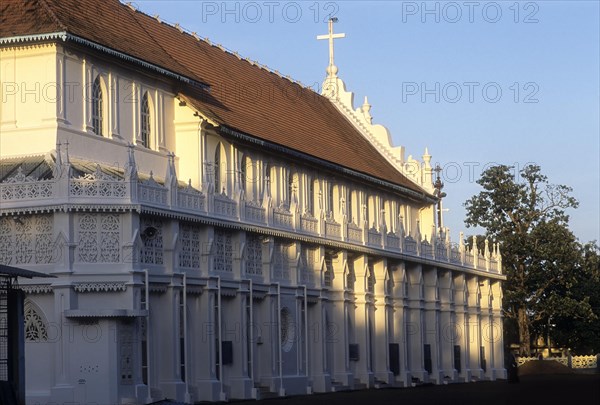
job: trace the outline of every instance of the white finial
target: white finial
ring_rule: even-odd
[[[127,147],[128,149],[128,159],[124,175],[126,180],[136,180],[137,178],[137,169],[134,154],[134,146],[132,143],[128,143]]]
[[[431,169],[431,156],[428,151],[428,148],[426,147],[423,155],[422,156],[423,161],[425,164],[425,168],[427,169]]]
[[[342,38],[346,37],[344,33],[338,34],[333,34],[333,24],[339,20],[335,17],[329,18],[328,26],[329,32],[325,35],[321,35],[317,36],[317,40],[327,39],[329,42],[329,64],[327,68],[327,73],[329,77],[336,77],[338,70],[334,63],[334,39]]]
[[[55,178],[59,178],[62,176],[63,170],[62,172],[63,166],[61,154],[61,143],[57,141],[56,148],[56,156],[55,165],[53,171],[53,177]]]
[[[365,118],[368,123],[371,124],[372,122],[372,117],[370,113],[371,107],[372,106],[368,103],[368,99],[367,96],[365,96],[363,105],[362,106],[362,111]]]
[[[165,184],[169,183],[176,186],[177,182],[176,172],[175,165],[175,154],[171,152],[167,154],[168,161],[167,164],[167,169],[165,179]]]
[[[66,140],[64,144],[65,148],[65,159],[64,163],[68,165],[70,165],[69,147],[69,142],[67,141]]]
[[[61,146],[61,142],[57,142],[56,147],[56,160],[55,164],[57,168],[58,167],[62,166]]]

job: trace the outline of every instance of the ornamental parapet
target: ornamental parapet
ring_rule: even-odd
[[[234,220],[239,223],[303,235],[400,254],[442,264],[447,264],[492,273],[501,274],[502,263],[498,245],[485,242],[485,249],[478,248],[476,239],[467,244],[461,232],[458,244],[451,242],[447,228],[438,232],[434,228],[429,236],[422,236],[418,225],[410,232],[405,232],[400,221],[388,230],[386,224],[381,224],[379,230],[374,226],[370,227],[365,223],[358,225],[352,222],[337,222],[319,212],[316,216],[285,207],[273,207],[269,204],[245,200],[243,193],[233,198],[225,193],[204,192],[193,188],[191,184],[183,185],[175,180],[156,180],[153,174],[143,176],[136,173],[108,173],[108,169],[97,166],[95,172],[75,176],[67,165],[60,171],[55,171],[55,177],[50,179],[37,179],[25,176],[20,169],[12,176],[0,183],[1,212],[11,212],[34,211],[38,208],[74,206],[83,209],[87,206],[112,208],[116,206],[137,209],[145,206],[157,209],[219,220]]]

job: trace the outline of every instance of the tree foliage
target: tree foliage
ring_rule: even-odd
[[[548,333],[552,330],[551,325],[556,325],[566,319],[575,320],[584,323],[597,319],[593,311],[589,296],[577,289],[584,275],[582,269],[594,265],[586,262],[583,248],[568,227],[567,209],[576,208],[579,204],[571,195],[572,189],[566,186],[549,184],[546,176],[542,174],[539,166],[533,165],[526,166],[517,174],[511,166],[498,165],[486,169],[477,182],[484,190],[465,202],[467,214],[465,222],[467,226],[478,226],[485,229],[487,238],[500,242],[503,261],[503,270],[507,277],[504,287],[503,305],[506,317],[518,326],[519,345],[521,354],[530,354],[531,333]],[[569,341],[570,337],[562,336],[562,340]]]
[[[591,319],[587,318],[564,316],[557,316],[547,331],[558,346],[571,348],[575,354],[595,354],[600,352],[600,248],[596,243],[590,242],[583,246],[580,264],[580,276],[571,287],[569,292],[573,299],[586,301],[590,305],[594,315]]]

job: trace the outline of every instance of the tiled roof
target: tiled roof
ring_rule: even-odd
[[[197,82],[209,84],[210,92],[184,84],[179,90],[192,105],[219,124],[243,133],[347,168],[428,195],[423,189],[404,176],[383,157],[334,106],[329,99],[208,43],[121,3],[117,0],[1,0],[0,5],[0,38],[61,32],[65,32],[152,64]]]
[[[19,268],[6,265],[0,264],[0,277],[22,277],[29,278],[38,277],[51,278],[55,278],[55,276],[47,274],[29,270]]]

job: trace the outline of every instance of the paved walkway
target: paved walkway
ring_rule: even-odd
[[[592,375],[566,374],[567,375],[537,375],[523,376],[519,383],[510,384],[504,381],[471,383],[467,384],[454,384],[443,386],[425,386],[403,389],[390,389],[368,390],[283,398],[270,399],[254,402],[263,405],[405,405],[518,405],[522,404],[533,405],[591,405],[600,404],[600,375],[596,374]]]

